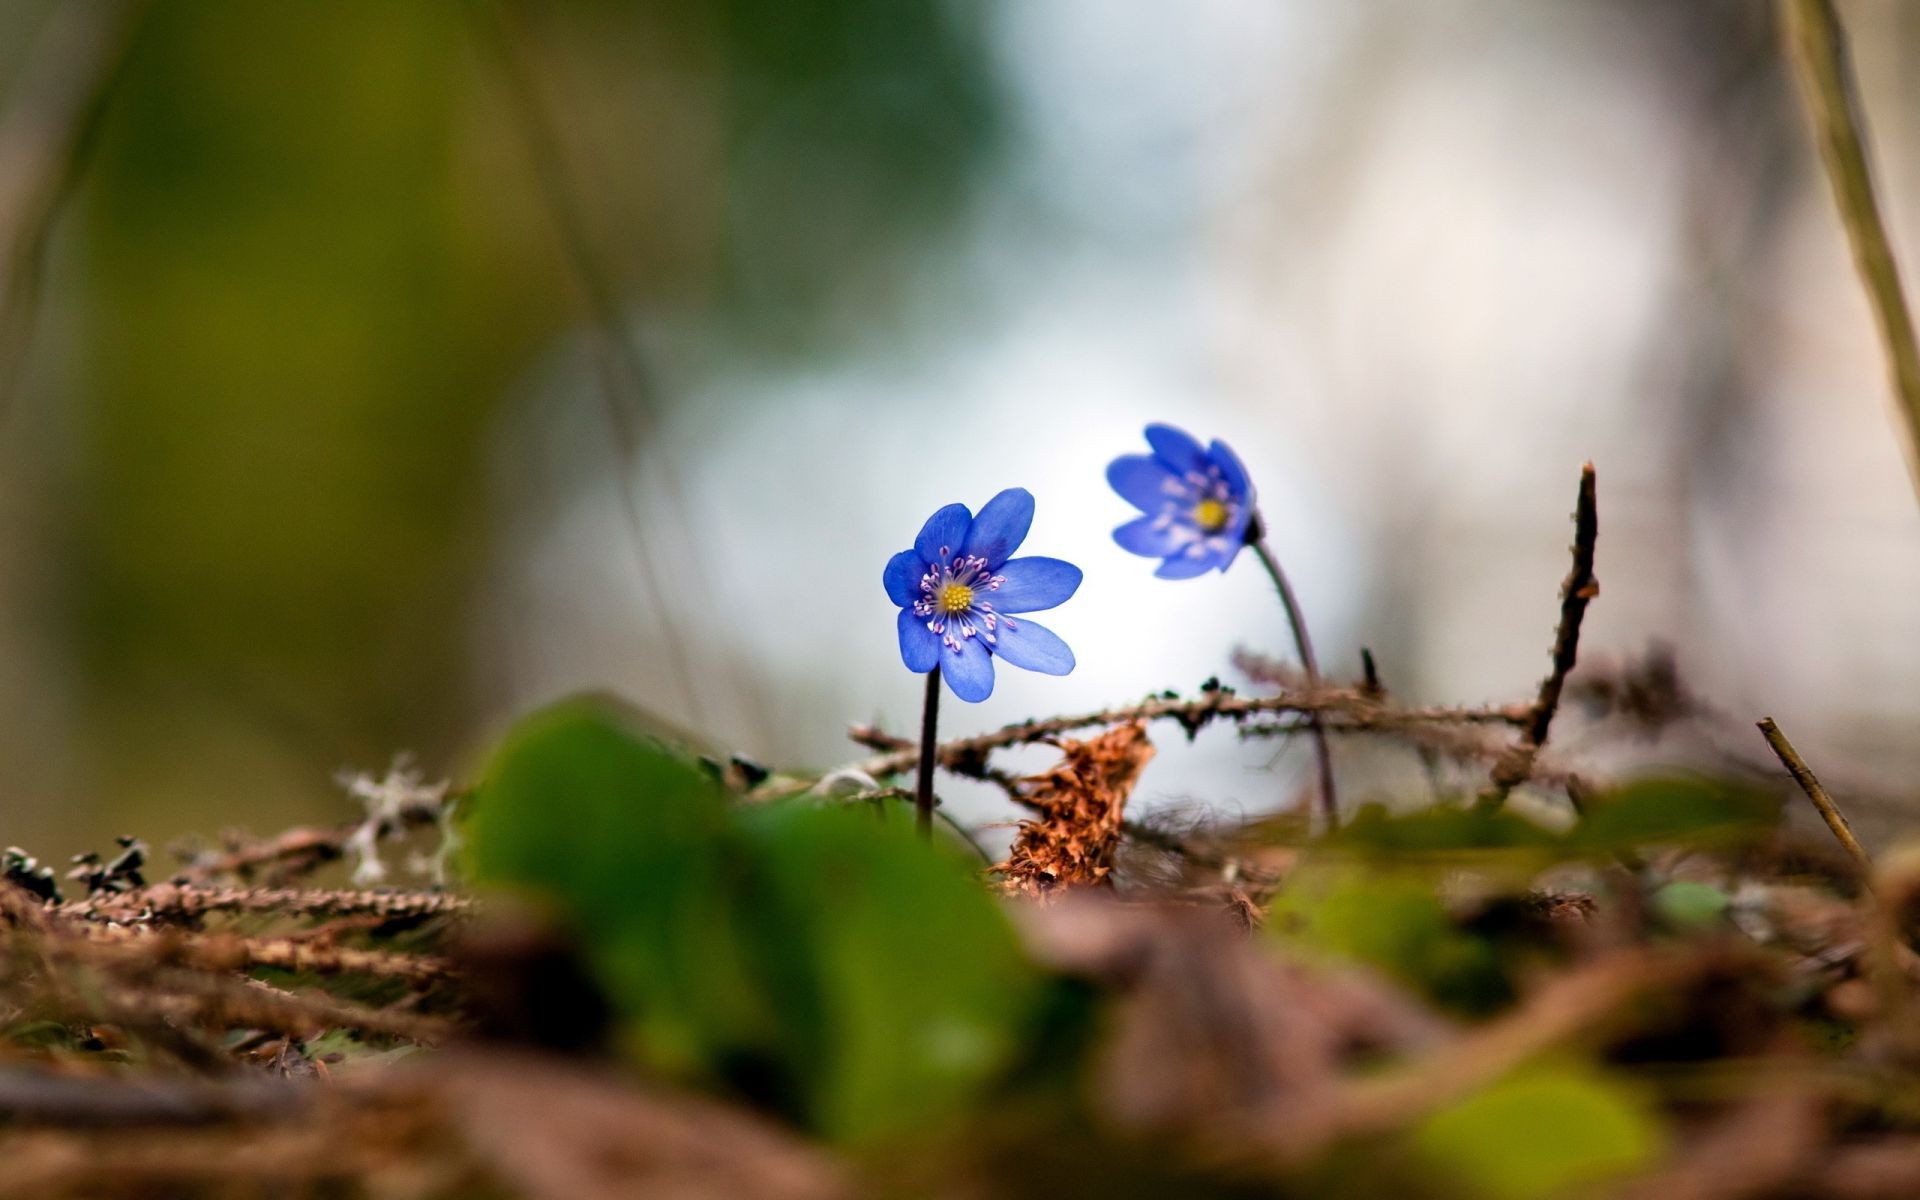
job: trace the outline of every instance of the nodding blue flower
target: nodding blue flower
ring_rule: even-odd
[[[1076,666],[1073,654],[1061,638],[1036,622],[1015,615],[1054,608],[1072,596],[1082,580],[1082,570],[1066,561],[1044,557],[1011,558],[1031,527],[1035,501],[1027,490],[1013,487],[997,494],[974,517],[963,504],[950,504],[936,511],[923,526],[912,548],[892,556],[882,573],[888,597],[899,606],[898,637],[905,666],[919,674],[938,666],[954,694],[968,703],[986,700],[993,688],[995,655],[1017,667],[1052,675],[1066,675]]]
[[[1193,578],[1215,568],[1224,572],[1247,542],[1249,525],[1255,514],[1254,489],[1240,460],[1226,443],[1216,440],[1206,447],[1186,432],[1165,424],[1151,424],[1144,429],[1152,454],[1120,456],[1109,465],[1106,476],[1114,491],[1145,514],[1116,528],[1113,539],[1128,552],[1163,560],[1155,575],[1167,579]]]

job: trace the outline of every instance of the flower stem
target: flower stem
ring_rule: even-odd
[[[941,677],[941,670],[937,665],[928,672],[923,712],[921,744],[915,798],[917,827],[922,837],[931,838],[934,809],[933,779],[937,753],[937,724]]]
[[[1298,603],[1291,586],[1277,559],[1266,543],[1264,523],[1257,514],[1248,526],[1247,541],[1274,583],[1286,614],[1300,659],[1310,684],[1316,687],[1320,684],[1320,676],[1310,637]],[[1315,711],[1309,721],[1318,767],[1321,816],[1325,828],[1330,830],[1338,826],[1338,813],[1330,749],[1320,715]]]

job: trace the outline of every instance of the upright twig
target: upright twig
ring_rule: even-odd
[[[1572,566],[1561,588],[1561,611],[1551,652],[1552,666],[1549,674],[1544,678],[1519,740],[1494,764],[1489,787],[1481,793],[1478,803],[1484,809],[1497,809],[1503,806],[1512,789],[1531,777],[1537,757],[1548,736],[1568,675],[1576,664],[1581,627],[1587,607],[1600,590],[1594,569],[1598,530],[1596,477],[1592,462],[1583,465],[1575,514],[1575,537],[1572,547]]]
[[[1826,171],[1860,277],[1877,324],[1904,433],[1903,449],[1911,480],[1920,493],[1920,349],[1895,257],[1874,189],[1872,166],[1866,144],[1863,116],[1845,34],[1832,0],[1782,0],[1781,9],[1788,56],[1792,60]]]
[[[1321,679],[1310,636],[1299,604],[1288,579],[1265,540],[1264,524],[1256,514],[1248,529],[1248,543],[1269,575],[1281,600],[1301,663],[1310,685],[1318,687]],[[1321,716],[1315,713],[1309,715],[1309,727],[1312,736],[1318,772],[1320,818],[1323,829],[1330,830],[1338,826],[1338,809],[1330,748]]]
[[[1857,839],[1842,811],[1772,718],[1768,717],[1759,721],[1757,725],[1767,743],[1793,779],[1817,810],[1836,839],[1863,871],[1870,873],[1873,865],[1870,856]]]

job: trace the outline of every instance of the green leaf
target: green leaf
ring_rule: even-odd
[[[1734,781],[1687,776],[1670,776],[1640,780],[1598,798],[1569,836],[1571,845],[1589,852],[1609,852],[1652,843],[1699,845],[1725,845],[1752,841],[1768,833],[1779,821],[1779,804],[1775,797]]]
[[[514,730],[494,759],[474,808],[469,854],[478,879],[541,899],[567,918],[628,1029],[631,1049],[651,1068],[744,1090],[839,1140],[863,1143],[942,1130],[1007,1070],[1040,1015],[1049,982],[1023,955],[1005,914],[979,881],[974,863],[950,845],[918,839],[908,819],[884,820],[874,809],[806,804],[731,805],[698,765],[604,703],[574,702],[534,715]]]
[[[737,877],[744,868],[719,788],[695,762],[641,729],[635,716],[601,700],[572,700],[537,713],[518,724],[496,753],[486,773],[470,822],[468,856],[476,881],[513,889],[550,905],[575,928],[612,1001],[635,1024],[635,1044],[651,1065],[671,1073],[718,1075],[731,1060],[770,1053],[779,1041],[781,1020],[748,951]]]
[[[1664,1146],[1664,1129],[1648,1102],[1623,1082],[1586,1066],[1543,1065],[1518,1072],[1429,1118],[1414,1134],[1414,1143],[1421,1156],[1456,1182],[1465,1195],[1493,1200],[1546,1200],[1650,1165]]]
[[[1319,866],[1299,869],[1270,908],[1268,928],[1299,947],[1367,964],[1418,989],[1442,1003],[1467,1011],[1483,1011],[1511,999],[1511,987],[1493,942],[1460,928],[1434,889],[1433,881],[1427,873]]]
[[[831,1137],[862,1142],[938,1129],[970,1102],[1010,1064],[1044,1002],[1043,979],[1024,957],[1005,915],[977,878],[974,861],[945,843],[923,841],[905,819],[881,820],[870,810],[785,805],[748,813],[746,827],[758,843],[782,948],[813,973],[807,1027],[796,1031],[795,1064],[808,1081],[810,1123]]]
[[[1651,896],[1652,909],[1668,924],[1679,929],[1698,929],[1714,927],[1724,923],[1731,902],[1727,894],[1719,888],[1701,882],[1677,881],[1662,887]]]
[[[1551,850],[1559,844],[1557,835],[1509,811],[1486,812],[1474,807],[1437,806],[1408,813],[1395,814],[1376,804],[1363,807],[1343,826],[1317,843],[1328,848],[1350,848],[1399,856],[1423,853],[1452,853],[1468,851],[1530,849]]]

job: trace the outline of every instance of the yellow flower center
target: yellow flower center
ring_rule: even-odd
[[[948,582],[941,588],[938,599],[938,606],[941,612],[950,615],[960,614],[969,611],[973,605],[974,591],[970,586],[956,582]]]
[[[1193,518],[1198,526],[1208,534],[1218,533],[1227,527],[1230,515],[1227,505],[1216,499],[1208,498],[1200,501],[1193,510]]]

